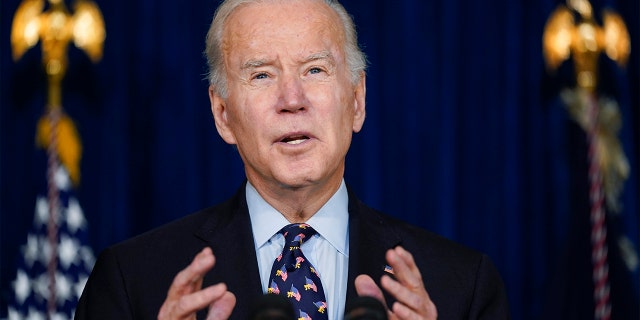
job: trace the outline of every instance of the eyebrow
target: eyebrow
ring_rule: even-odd
[[[325,60],[329,62],[331,65],[335,64],[334,58],[332,54],[328,51],[323,51],[316,53],[312,54],[302,61],[306,63],[319,60]]]
[[[331,65],[335,64],[333,57],[329,51],[322,51],[317,53],[312,54],[302,60],[303,63],[307,63],[320,60],[327,60]],[[253,59],[249,60],[242,64],[241,69],[242,70],[252,69],[260,67],[266,65],[270,63],[267,59]]]
[[[250,60],[246,62],[241,66],[241,70],[243,70],[255,68],[260,67],[269,63],[265,60],[263,59],[259,59],[257,60]]]

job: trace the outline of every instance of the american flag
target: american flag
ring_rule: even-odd
[[[50,319],[55,320],[72,319],[75,311],[75,307],[94,264],[95,260],[94,254],[88,244],[88,236],[87,223],[80,205],[74,194],[73,186],[68,173],[62,165],[57,165],[51,181],[57,189],[57,214],[55,221],[57,232],[57,247],[52,257],[52,251],[48,236],[49,210],[50,201],[46,194],[37,196],[33,224],[21,249],[21,255],[18,262],[16,279],[12,282],[14,296],[9,300],[8,319],[22,319],[39,320]],[[55,274],[54,281],[50,281],[48,268],[51,258],[55,258]],[[51,293],[49,284],[54,284],[55,290]],[[56,302],[49,303],[52,296]]]

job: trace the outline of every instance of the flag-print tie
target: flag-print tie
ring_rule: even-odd
[[[321,283],[319,275],[316,270],[307,259],[302,252],[300,248],[303,242],[313,236],[316,232],[312,227],[307,224],[290,224],[281,229],[279,233],[283,234],[285,238],[285,244],[282,252],[276,259],[272,268],[269,283],[268,293],[282,295],[288,298],[293,305],[296,314],[299,320],[324,320],[328,319],[326,298]]]

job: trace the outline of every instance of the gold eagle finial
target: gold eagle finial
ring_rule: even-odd
[[[592,93],[597,84],[597,59],[601,52],[605,52],[609,58],[615,61],[622,67],[626,65],[630,52],[630,38],[624,22],[617,13],[607,10],[603,11],[603,27],[599,26],[594,19],[591,4],[586,0],[567,0],[567,6],[559,5],[547,20],[543,35],[543,52],[547,67],[551,71],[557,69],[561,63],[573,56],[578,86]],[[579,19],[574,19],[574,12],[578,14]]]
[[[62,113],[61,83],[68,67],[67,54],[67,49],[70,42],[85,52],[93,62],[99,61],[102,56],[104,40],[106,35],[103,17],[95,3],[84,0],[77,0],[74,5],[74,14],[70,14],[65,5],[63,0],[48,0],[49,5],[47,11],[43,11],[45,7],[45,0],[24,0],[19,6],[14,16],[11,33],[12,56],[14,60],[20,59],[26,51],[34,46],[40,41],[42,48],[42,59],[48,82],[48,91],[47,106],[49,114],[57,113],[60,120],[53,124],[48,121],[46,115],[39,121],[36,141],[39,146],[47,147],[51,140],[52,130],[56,135],[56,152],[58,157],[69,172],[71,179],[77,184],[79,180],[79,164],[81,153],[81,143],[72,120]]]
[[[598,157],[597,161],[604,180],[604,186],[609,208],[618,212],[620,208],[617,200],[624,182],[629,174],[629,165],[617,135],[622,123],[620,112],[615,101],[603,97],[596,101],[595,95],[598,77],[598,58],[603,52],[621,67],[625,67],[631,50],[629,34],[621,17],[613,11],[605,10],[602,15],[603,26],[599,26],[594,19],[591,4],[586,0],[567,0],[567,6],[559,5],[548,19],[543,35],[543,52],[548,71],[555,71],[566,59],[573,58],[577,88],[573,90],[564,90],[561,95],[572,118],[587,132],[593,131],[595,136],[594,142],[596,146]],[[593,104],[597,105],[597,117],[590,110]]]

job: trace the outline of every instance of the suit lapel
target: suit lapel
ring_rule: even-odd
[[[252,302],[262,295],[262,290],[254,242],[245,195],[244,184],[234,197],[214,210],[205,224],[194,234],[207,243],[211,247],[216,258],[216,263],[212,271],[208,273],[204,280],[204,286],[224,282],[230,291],[237,296],[245,299],[238,299],[231,318],[238,319],[246,319]]]
[[[401,244],[402,239],[400,235],[396,232],[394,228],[386,224],[384,219],[375,211],[367,207],[355,197],[353,193],[349,192],[349,230],[350,252],[347,291],[347,306],[357,295],[354,284],[355,278],[361,274],[368,274],[379,286],[379,281],[381,277],[385,273],[384,269],[386,265],[385,255],[387,250]]]

